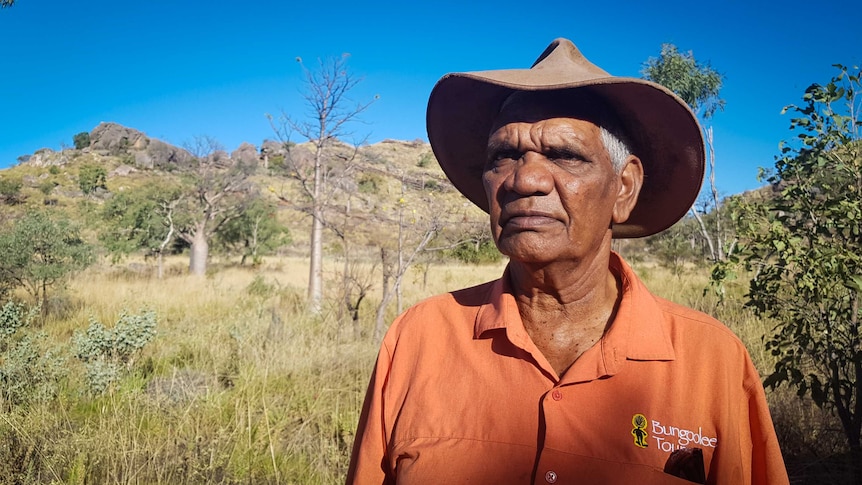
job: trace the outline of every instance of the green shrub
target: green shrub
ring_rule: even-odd
[[[122,311],[113,329],[109,329],[93,318],[90,319],[90,324],[86,331],[76,331],[72,338],[73,351],[76,357],[84,363],[89,391],[94,394],[103,393],[133,367],[134,357],[155,337],[156,315],[154,311],[146,311],[136,315]]]
[[[417,166],[421,168],[425,168],[431,165],[431,164],[435,159],[432,153],[428,152],[422,155],[418,161]]]
[[[57,395],[59,382],[65,375],[65,361],[55,350],[45,349],[46,335],[42,332],[32,331],[32,324],[39,312],[37,308],[26,309],[24,305],[7,302],[0,310],[0,402],[3,408],[29,405],[36,402],[47,402]]]
[[[46,196],[50,195],[50,194],[56,186],[56,184],[53,180],[46,179],[39,183],[38,189]]]
[[[107,173],[104,167],[96,165],[85,165],[80,168],[79,175],[79,186],[84,194],[90,194],[94,192],[98,189],[107,189],[106,185]]]
[[[357,182],[359,192],[367,194],[377,194],[383,184],[383,181],[381,177],[373,174],[367,174],[367,173],[360,176]]]
[[[51,165],[48,170],[51,175],[57,175],[60,173],[60,169],[59,167],[55,165]]]
[[[8,203],[16,203],[19,199],[22,182],[20,178],[15,178],[5,177],[0,179],[0,199]]]

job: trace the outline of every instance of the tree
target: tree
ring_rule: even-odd
[[[187,148],[197,160],[197,164],[192,173],[188,174],[189,182],[193,187],[192,193],[181,197],[177,202],[174,220],[178,237],[190,244],[190,260],[189,269],[191,273],[200,276],[205,276],[209,253],[209,245],[211,238],[223,228],[224,224],[237,217],[242,213],[251,193],[248,179],[254,172],[256,165],[247,164],[240,160],[232,160],[215,140],[206,136],[198,136]]]
[[[93,193],[98,189],[106,190],[107,171],[104,167],[97,165],[83,165],[79,171],[79,186],[83,193],[88,195]]]
[[[90,134],[87,132],[81,132],[73,136],[73,141],[74,145],[77,150],[81,150],[90,146]]]
[[[63,280],[71,274],[88,266],[93,260],[92,247],[81,238],[78,228],[65,219],[54,220],[42,212],[30,212],[19,220],[15,221],[0,234],[0,280],[11,281],[17,286],[23,286],[42,306],[43,313],[47,312],[47,302],[48,288]]]
[[[251,258],[252,264],[259,264],[263,255],[271,252],[279,247],[290,242],[290,234],[288,228],[278,221],[276,204],[257,196],[250,200],[246,207],[239,216],[226,222],[216,238],[218,244],[227,249],[241,254],[241,265],[245,264],[246,259]]]
[[[309,121],[300,121],[284,114],[277,124],[269,117],[274,130],[287,149],[285,163],[292,177],[299,181],[302,191],[311,204],[309,210],[312,220],[310,243],[310,264],[308,296],[310,309],[315,313],[320,311],[323,294],[323,273],[322,268],[323,246],[323,229],[326,224],[325,211],[337,185],[330,182],[334,166],[333,148],[343,143],[339,140],[351,135],[347,129],[350,123],[358,120],[359,115],[367,109],[372,102],[353,103],[347,95],[362,80],[353,76],[347,67],[348,53],[340,57],[320,60],[316,70],[308,70],[300,58],[296,58],[303,70],[305,79],[305,90],[303,94],[306,106],[309,110]],[[361,143],[355,143],[353,152],[339,161],[341,177],[350,170]],[[303,156],[304,147],[291,146],[293,133],[310,142],[312,149],[310,156]]]
[[[717,213],[720,207],[719,195],[715,181],[715,158],[712,127],[705,124],[718,110],[724,109],[725,101],[718,95],[723,83],[724,76],[716,71],[708,64],[702,64],[695,59],[691,51],[682,54],[674,44],[663,44],[659,58],[650,58],[644,65],[642,71],[644,78],[662,85],[674,92],[687,103],[702,122],[708,153],[707,160],[709,168],[709,184],[712,200],[711,209]],[[704,221],[704,216],[710,208],[708,204],[699,212],[695,206],[689,211],[699,224],[701,232],[709,247],[712,261],[724,261],[724,236],[720,217],[713,218],[714,226],[708,228]]]
[[[104,204],[102,211],[102,219],[105,223],[99,237],[106,248],[113,254],[115,259],[133,252],[143,250],[146,256],[156,256],[158,279],[162,278],[164,273],[163,256],[166,250],[174,241],[176,234],[176,226],[174,222],[174,213],[182,195],[181,187],[169,182],[159,180],[159,183],[117,193]]]
[[[15,2],[15,0],[0,0],[0,8],[2,8],[11,7]]]
[[[835,66],[841,71],[825,85],[813,84],[804,92],[802,105],[790,105],[783,111],[794,113],[790,126],[797,139],[781,144],[781,155],[776,157],[775,170],[768,178],[773,191],[761,200],[740,200],[736,209],[739,222],[740,256],[746,268],[756,272],[749,285],[748,303],[757,314],[772,317],[777,323],[774,335],[766,341],[766,346],[777,359],[773,372],[765,379],[765,385],[774,388],[784,383],[796,388],[799,396],[810,396],[817,405],[837,412],[851,452],[855,484],[862,480],[862,447],[859,442],[862,425],[862,347],[860,340],[860,294],[862,290],[862,151],[860,111],[862,107],[860,92],[862,74],[858,67]]]

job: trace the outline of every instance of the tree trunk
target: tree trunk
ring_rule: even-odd
[[[391,275],[386,263],[386,250],[381,247],[382,274],[383,274],[382,294],[381,301],[377,308],[374,335],[374,341],[378,342],[382,341],[385,328],[385,310],[392,298],[389,282]]]
[[[205,232],[202,230],[197,230],[193,236],[191,242],[189,271],[194,275],[199,276],[205,276],[207,268],[208,250],[208,243]]]
[[[710,188],[713,200],[713,209],[715,212],[715,227],[714,242],[715,246],[714,259],[717,261],[725,261],[724,248],[724,243],[722,235],[721,217],[719,212],[720,206],[719,195],[715,180],[715,155],[713,139],[713,131],[711,126],[706,129],[706,143],[708,148],[709,156],[710,175],[709,176]]]
[[[323,202],[321,198],[322,185],[323,181],[322,174],[322,159],[321,148],[318,147],[315,157],[313,192],[312,197],[312,226],[310,238],[310,253],[309,276],[308,299],[310,311],[315,314],[319,313],[321,309],[322,293],[322,235],[323,225],[322,220]]]
[[[163,279],[164,275],[164,261],[163,254],[160,250],[157,254],[157,277],[159,280]]]
[[[717,262],[718,261],[714,243],[712,238],[702,218],[695,207],[691,207],[690,211],[698,223],[702,234],[707,243],[710,252],[710,256],[713,262]]]
[[[311,236],[311,248],[309,274],[309,284],[308,291],[309,309],[314,313],[319,313],[321,309],[322,293],[322,231],[323,227],[320,214],[320,209],[315,202]]]

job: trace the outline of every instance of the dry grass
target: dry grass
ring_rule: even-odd
[[[276,258],[257,268],[222,267],[203,279],[184,275],[185,259],[169,260],[168,278],[156,280],[140,262],[91,269],[74,280],[55,305],[58,311],[42,326],[56,342],[67,345],[71,336],[94,319],[111,326],[122,311],[154,310],[159,317],[156,340],[143,350],[132,373],[104,397],[87,395],[80,365],[69,355],[70,375],[57,401],[4,414],[0,423],[0,463],[0,483],[335,483],[343,481],[364,392],[377,349],[368,339],[357,339],[330,315],[309,318],[302,307],[307,268],[301,259]],[[424,290],[418,273],[407,278],[404,294],[405,306],[429,294],[495,278],[503,267],[438,266],[430,269]],[[373,310],[368,308],[361,323],[368,332],[372,327]]]
[[[309,318],[302,304],[308,274],[304,260],[297,258],[271,258],[258,268],[240,268],[220,262],[206,279],[185,276],[186,259],[168,260],[168,277],[158,281],[141,262],[127,262],[121,267],[94,268],[76,278],[56,306],[60,309],[43,327],[58,343],[67,343],[75,331],[86,327],[91,317],[111,325],[122,311],[155,310],[159,317],[156,339],[135,362],[135,370],[106,396],[87,395],[79,364],[69,358],[70,375],[57,401],[0,415],[0,483],[98,483],[175,484],[218,483],[329,484],[343,481],[358,415],[377,348],[367,337],[355,339],[351,329],[337,321],[334,312]],[[693,269],[677,276],[662,268],[641,263],[635,268],[654,293],[717,315],[744,339],[763,373],[771,364],[759,341],[769,327],[741,307],[743,288],[731,286],[726,305],[718,306],[716,297],[703,294],[706,271]],[[485,266],[443,265],[430,267],[427,276],[417,266],[405,277],[404,306],[427,296],[487,281],[502,274],[503,264]],[[834,439],[835,433],[819,431],[829,418],[807,404],[794,403],[786,392],[771,395],[778,431],[802,448]],[[373,327],[373,305],[379,294],[373,293],[360,321],[366,336]]]

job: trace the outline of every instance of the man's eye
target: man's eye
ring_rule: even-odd
[[[587,161],[586,158],[577,152],[568,150],[555,150],[547,153],[547,158],[552,161],[558,164],[569,164],[569,165],[582,163]]]
[[[549,159],[556,160],[583,160],[583,157],[579,154],[573,151],[565,150],[553,150],[549,151],[547,155]]]
[[[499,166],[516,160],[522,156],[518,152],[508,151],[499,151],[492,154],[489,158],[488,163],[489,167]]]

